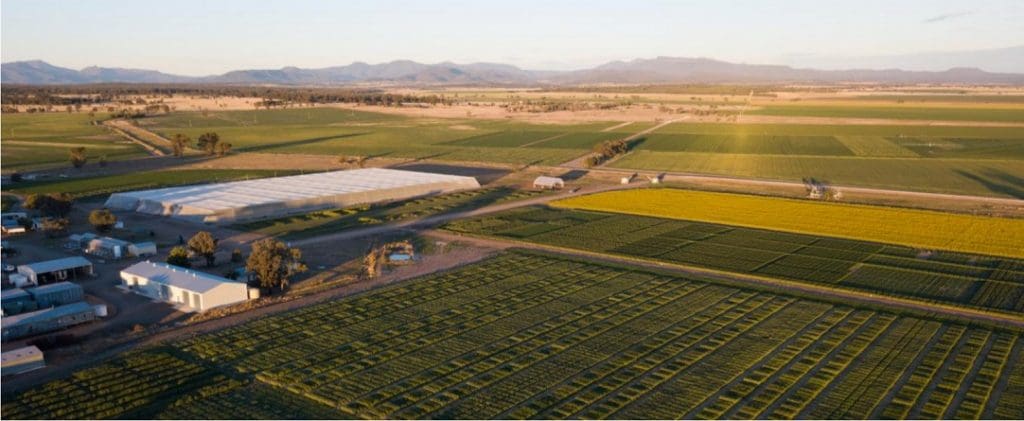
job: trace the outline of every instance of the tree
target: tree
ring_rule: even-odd
[[[302,255],[299,249],[289,247],[281,241],[272,238],[268,238],[253,243],[251,252],[247,260],[246,269],[258,277],[261,287],[284,289],[289,283],[289,278],[295,275],[306,271],[307,267],[301,260]]]
[[[66,217],[72,208],[73,200],[69,194],[65,193],[60,193],[38,194],[33,193],[28,195],[22,205],[27,209],[36,210],[46,217],[57,217],[61,218]]]
[[[212,132],[208,132],[199,136],[197,142],[197,146],[201,149],[207,152],[207,154],[212,156],[216,153],[217,149],[217,145],[220,141],[219,134]]]
[[[74,147],[69,149],[69,153],[70,151],[69,159],[72,165],[76,168],[81,168],[87,162],[86,149],[85,147]]]
[[[241,250],[236,248],[232,252],[230,259],[232,263],[241,263],[245,260],[244,259],[242,255]]]
[[[205,259],[208,267],[214,265],[217,242],[213,237],[212,234],[206,231],[200,231],[193,236],[188,242],[188,249],[201,256]]]
[[[233,145],[231,143],[227,142],[221,142],[217,144],[217,155],[219,156],[223,156],[227,154],[231,149]]]
[[[102,209],[97,209],[90,212],[88,219],[90,222],[98,232],[106,232],[113,228],[117,221],[117,217],[108,209],[104,208]]]
[[[186,135],[179,133],[173,136],[171,140],[172,146],[173,155],[177,157],[183,156],[187,146],[191,143],[191,139]]]
[[[176,246],[170,250],[166,263],[180,267],[189,268],[191,265],[189,258],[188,251],[184,247]]]
[[[42,230],[47,237],[52,238],[63,236],[67,234],[70,223],[67,218],[44,218],[41,225]]]

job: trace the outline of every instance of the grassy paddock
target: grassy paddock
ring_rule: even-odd
[[[19,183],[5,186],[5,191],[22,194],[39,193],[67,193],[79,198],[132,190],[159,188],[193,184],[199,184],[288,175],[295,175],[296,171],[258,170],[166,170],[137,173],[130,176],[120,175],[103,176],[62,180],[63,179]]]
[[[87,113],[3,113],[0,117],[3,167],[5,171],[12,170],[27,170],[65,165],[70,167],[69,158],[69,149],[73,147],[85,147],[90,165],[103,157],[110,161],[145,156],[145,151],[136,145],[108,132],[104,127],[91,124],[93,120],[102,120],[106,116],[99,114],[92,118]]]

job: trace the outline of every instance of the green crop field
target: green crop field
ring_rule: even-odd
[[[230,328],[131,353],[34,388],[5,396],[1,412],[5,419],[48,418],[766,418],[1024,418],[1024,342],[1020,333],[965,325],[721,285],[650,272],[525,252],[509,252],[482,262],[351,297],[261,318]]]
[[[5,191],[22,194],[41,193],[67,193],[79,198],[132,190],[159,188],[193,184],[201,184],[277,176],[294,175],[296,171],[258,170],[204,170],[170,170],[142,172],[129,176],[119,175],[103,176],[69,179],[55,179],[42,181],[22,182],[3,186]]]
[[[443,213],[463,211],[512,200],[520,200],[539,195],[544,192],[533,190],[517,190],[505,187],[496,187],[447,194],[388,203],[341,209],[325,210],[298,215],[234,225],[234,229],[254,232],[286,239],[298,239],[322,235],[356,227],[374,225],[426,217]]]
[[[1024,108],[1016,107],[992,108],[984,108],[972,106],[964,107],[922,107],[917,105],[895,106],[875,106],[855,104],[851,105],[839,105],[807,104],[805,105],[770,105],[748,111],[748,114],[780,116],[802,116],[836,118],[867,118],[909,120],[979,121],[1014,122],[1024,121]]]
[[[231,143],[236,151],[280,153],[336,154],[465,161],[483,161],[516,164],[556,164],[570,160],[584,153],[594,145],[608,139],[622,137],[642,129],[640,125],[632,125],[608,132],[601,131],[616,124],[612,123],[593,123],[569,125],[548,125],[499,120],[447,119],[414,118],[333,108],[239,111],[193,112],[184,112],[143,119],[141,125],[166,137],[181,133],[195,139],[204,132],[213,131],[218,133],[223,141]]]
[[[28,170],[49,167],[69,166],[69,149],[73,147],[85,147],[88,160],[93,163],[103,157],[109,161],[145,156],[147,154],[140,147],[109,132],[104,127],[92,125],[93,119],[102,119],[102,116],[90,117],[84,113],[4,113],[0,116],[2,155],[4,171],[19,170]]]
[[[694,173],[796,181],[813,178],[836,184],[891,189],[1023,198],[1024,194],[1020,181],[1024,176],[1024,132],[1019,128],[987,127],[884,126],[726,124],[689,124],[675,123],[662,128],[649,135],[629,154],[611,164],[614,168]]]
[[[1024,314],[1024,260],[936,251],[923,252],[910,248],[863,241],[755,229],[716,224],[630,215],[544,208],[537,207],[510,211],[500,214],[452,222],[445,227],[451,231],[495,236],[562,247],[622,255],[638,258],[791,280],[991,310]]]

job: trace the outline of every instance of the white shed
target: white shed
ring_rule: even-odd
[[[146,261],[131,266],[121,271],[122,284],[131,290],[147,297],[175,304],[183,311],[205,311],[215,307],[239,303],[249,299],[249,289],[246,283],[235,281],[218,276],[162,263]]]
[[[533,186],[534,188],[551,189],[557,189],[564,188],[564,182],[561,178],[555,177],[544,176],[540,176],[535,179]]]
[[[18,374],[45,367],[45,362],[43,354],[36,346],[28,346],[3,352],[0,356],[2,360],[2,370],[4,376]]]

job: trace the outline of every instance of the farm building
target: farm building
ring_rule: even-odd
[[[122,284],[133,291],[145,296],[175,304],[184,311],[205,311],[215,307],[246,301],[252,296],[248,284],[163,263],[144,261],[131,266],[121,271]]]
[[[544,176],[540,176],[535,179],[533,186],[534,188],[551,189],[555,189],[564,188],[564,182],[561,178],[555,177]]]
[[[205,223],[227,223],[276,217],[325,209],[405,199],[481,187],[475,178],[470,177],[378,168],[369,168],[204,185],[168,188],[112,194],[105,204],[110,209],[127,210],[156,215],[163,215]]]
[[[39,262],[23,265],[19,265],[17,268],[18,273],[26,276],[31,283],[39,285],[71,279],[76,279],[81,276],[90,275],[93,273],[93,268],[92,263],[83,257],[76,256]]]
[[[74,303],[2,318],[2,340],[6,341],[32,335],[54,331],[95,320],[96,316],[94,308],[84,301]]]
[[[82,249],[87,253],[110,259],[119,259],[127,256],[129,250],[130,242],[109,237],[100,237],[89,240]]]
[[[44,308],[68,304],[84,300],[84,291],[79,285],[68,282],[60,282],[33,288],[6,290],[2,292],[2,308],[5,316],[13,315]]]
[[[0,361],[2,361],[2,366],[0,370],[4,376],[18,374],[45,367],[45,362],[42,351],[35,346],[28,346],[3,352],[0,356]]]
[[[2,307],[3,313],[4,316],[16,314],[23,312],[28,308],[33,308],[33,300],[31,294],[24,290],[19,288],[3,290],[0,294],[0,307]]]
[[[33,288],[29,288],[25,290],[37,304],[39,308],[55,306],[67,304],[84,300],[84,292],[81,286],[70,282],[59,282]]]

